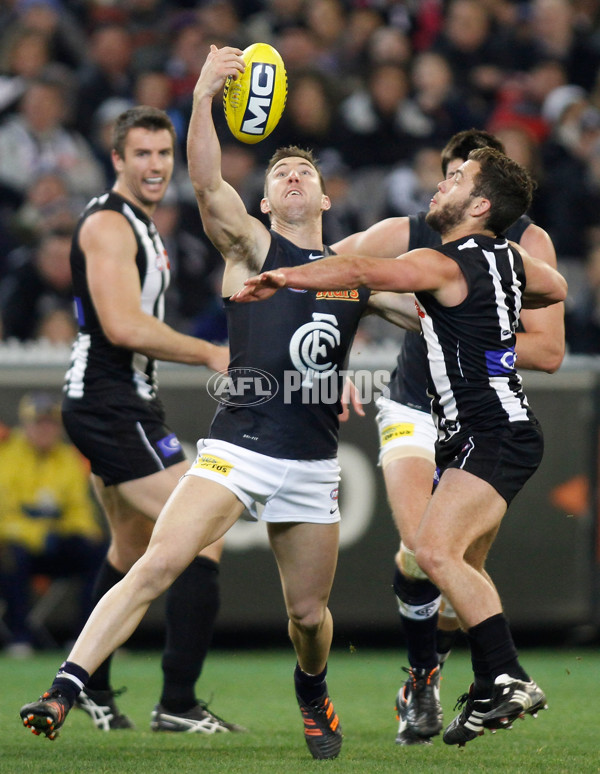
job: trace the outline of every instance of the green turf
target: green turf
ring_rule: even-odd
[[[86,714],[73,710],[57,741],[36,737],[20,725],[19,706],[36,698],[49,685],[63,655],[59,653],[44,654],[23,662],[0,657],[0,729],[0,773],[5,774],[219,774],[291,774],[317,770],[371,774],[399,772],[409,774],[495,772],[507,774],[600,773],[600,745],[597,725],[600,720],[600,653],[587,648],[522,651],[521,661],[548,694],[549,710],[515,723],[513,730],[487,734],[461,749],[444,745],[439,736],[431,747],[405,748],[393,744],[397,726],[393,708],[395,693],[404,676],[402,654],[366,649],[335,651],[330,658],[329,688],[344,729],[345,740],[340,757],[334,761],[312,761],[302,737],[301,718],[295,702],[291,678],[294,660],[290,651],[211,652],[200,686],[204,699],[214,694],[212,707],[216,713],[249,727],[250,733],[212,736],[154,733],[149,730],[149,715],[160,688],[159,654],[142,652],[119,653],[114,668],[115,686],[128,685],[128,692],[120,698],[120,706],[137,723],[137,730],[105,733],[94,730]],[[456,652],[443,672],[442,695],[446,722],[452,720],[454,703],[470,682],[470,665],[465,651]]]

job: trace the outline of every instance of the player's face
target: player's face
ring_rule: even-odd
[[[318,172],[311,163],[300,157],[288,157],[278,162],[269,173],[267,180],[267,196],[262,202],[263,212],[270,212],[275,216],[282,215],[289,219],[300,221],[311,214],[318,213],[329,208],[329,198],[323,193]]]
[[[134,128],[128,132],[125,142],[123,159],[113,151],[113,161],[117,175],[116,190],[134,200],[143,208],[154,209],[164,196],[173,173],[174,158],[172,137],[168,130],[151,131],[143,128]]]
[[[461,164],[453,162],[448,166],[446,179],[438,183],[438,190],[430,202],[430,208],[426,218],[427,223],[442,235],[461,223],[472,201],[472,194],[474,178],[479,170],[479,163],[472,161],[466,161]]]

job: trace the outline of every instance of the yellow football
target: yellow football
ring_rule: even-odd
[[[287,95],[287,77],[283,61],[277,50],[267,43],[255,43],[244,50],[243,55],[246,66],[245,72],[236,80],[229,76],[225,84],[223,101],[226,120],[229,128],[234,136],[243,143],[254,144],[266,138],[276,127],[284,111]]]

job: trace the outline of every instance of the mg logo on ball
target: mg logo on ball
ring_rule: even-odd
[[[259,135],[265,132],[270,111],[275,81],[276,66],[268,63],[252,63],[252,73],[250,87],[250,94],[241,127],[241,131],[250,134]]]

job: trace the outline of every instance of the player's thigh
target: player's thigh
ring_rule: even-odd
[[[435,465],[432,461],[421,457],[408,456],[392,458],[384,468],[384,477],[388,499],[397,528],[405,545],[409,548],[413,548],[415,535],[422,517],[431,498]]]
[[[187,476],[181,480],[160,515],[153,531],[147,553],[148,559],[158,565],[181,570],[191,562],[196,554],[218,542],[244,511],[244,505],[228,488],[212,481],[194,476]]]
[[[487,536],[494,536],[506,511],[506,502],[490,484],[468,472],[452,468],[444,472],[422,520],[416,537],[417,549],[424,548],[436,554],[448,554],[458,558],[463,558],[470,547],[480,540],[486,554],[490,546],[486,544]]]

